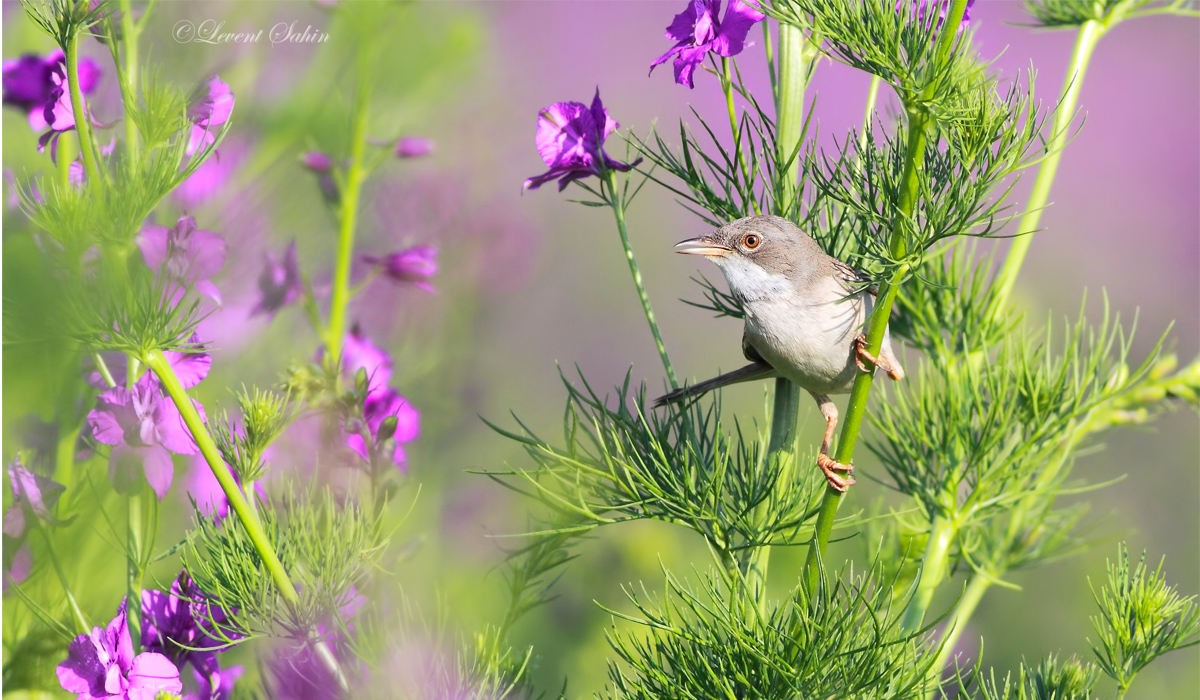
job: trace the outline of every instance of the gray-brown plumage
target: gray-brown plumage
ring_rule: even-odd
[[[855,481],[836,472],[851,472],[852,466],[837,463],[826,455],[839,414],[829,395],[850,392],[857,372],[867,370],[863,360],[886,371],[896,381],[904,376],[886,333],[877,359],[866,353],[862,327],[875,302],[875,289],[866,287],[868,280],[853,268],[824,253],[816,242],[790,221],[776,216],[752,216],[729,223],[709,235],[677,243],[676,252],[706,256],[721,268],[732,295],[740,301],[745,312],[743,349],[750,365],[658,398],[656,406],[678,401],[727,385],[764,378],[785,377],[812,394],[828,424],[817,462],[831,485],[842,492]]]

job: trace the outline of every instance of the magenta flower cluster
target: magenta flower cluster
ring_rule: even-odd
[[[344,376],[352,382],[360,370],[365,372],[368,380],[367,393],[363,411],[365,427],[347,426],[345,433],[345,444],[364,459],[371,459],[363,431],[368,431],[377,450],[386,442],[394,446],[391,456],[392,462],[402,469],[406,461],[406,454],[401,444],[415,440],[419,433],[420,423],[419,412],[409,401],[388,385],[392,374],[392,360],[384,351],[373,344],[356,326],[347,336],[343,344],[341,365]],[[392,416],[396,418],[396,429],[390,437],[380,435],[380,429],[384,421]]]

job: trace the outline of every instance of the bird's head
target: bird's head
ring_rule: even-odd
[[[758,301],[791,293],[796,285],[812,274],[824,255],[815,241],[790,221],[776,216],[753,216],[734,221],[704,236],[683,241],[674,246],[677,253],[705,256],[718,265],[722,270],[732,293],[743,301]]]

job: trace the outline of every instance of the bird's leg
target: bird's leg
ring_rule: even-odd
[[[903,372],[898,368],[885,361],[870,354],[867,349],[867,338],[865,334],[861,334],[854,340],[855,351],[856,355],[855,360],[856,364],[861,371],[868,373],[872,371],[864,364],[863,359],[879,368],[884,370],[892,380],[898,380],[904,377]]]
[[[849,464],[842,464],[829,457],[828,453],[831,441],[838,419],[837,408],[829,396],[813,394],[820,410],[827,423],[823,441],[817,459],[817,464],[831,487],[840,492],[845,493],[850,485],[857,483],[850,474],[853,470],[853,466]],[[847,472],[844,476],[836,472]]]

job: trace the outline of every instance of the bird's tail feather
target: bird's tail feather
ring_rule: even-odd
[[[671,392],[656,399],[654,405],[658,407],[697,396],[717,388],[733,384],[776,376],[775,370],[768,365],[760,363],[752,363],[741,368],[691,386],[686,386]]]

